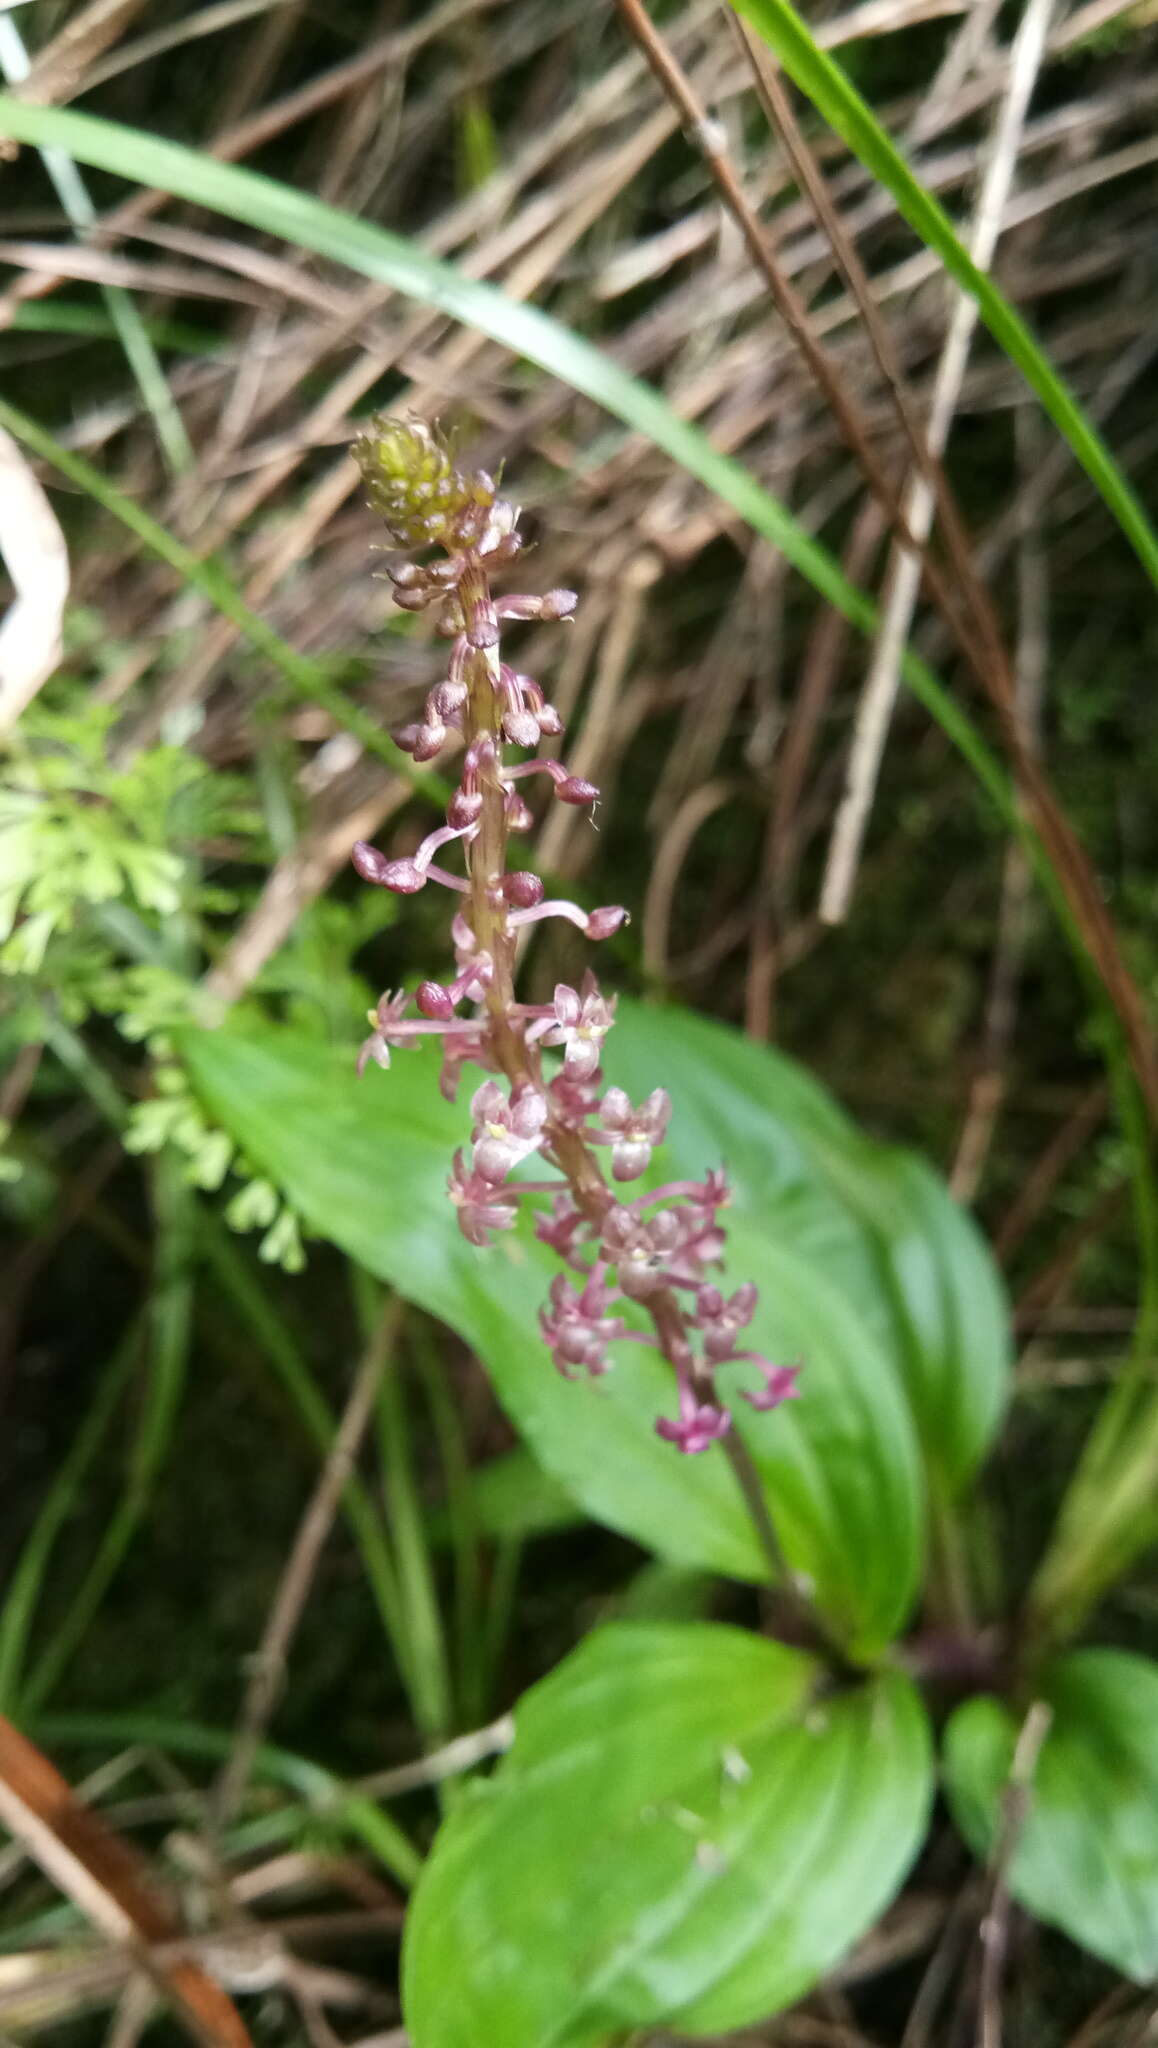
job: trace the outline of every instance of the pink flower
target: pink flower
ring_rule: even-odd
[[[373,1059],[382,1069],[388,1069],[391,1063],[390,1046],[408,1042],[406,1034],[397,1028],[403,1021],[409,998],[405,990],[392,994],[386,993],[381,997],[374,1011],[369,1014],[369,1020],[374,1027],[371,1036],[365,1040],[360,1050],[357,1063],[357,1074],[361,1076],[369,1060]]]
[[[493,962],[489,953],[480,949],[473,928],[461,911],[455,914],[451,926],[451,935],[455,951],[456,977],[455,988],[472,999],[481,1000],[493,977]]]
[[[617,1283],[625,1295],[634,1300],[644,1300],[668,1284],[670,1260],[679,1247],[680,1227],[677,1215],[671,1211],[662,1211],[648,1223],[626,1208],[616,1207],[609,1211],[603,1225],[603,1253],[615,1267]]]
[[[745,1283],[726,1301],[718,1288],[709,1285],[699,1288],[696,1298],[695,1323],[703,1334],[704,1355],[715,1365],[733,1357],[738,1332],[750,1323],[758,1300],[758,1291],[753,1283]]]
[[[547,1085],[552,1112],[556,1120],[568,1128],[586,1133],[587,1120],[594,1114],[597,1107],[597,1090],[590,1081],[569,1080],[564,1073],[560,1073]]]
[[[535,1234],[539,1241],[549,1246],[567,1263],[574,1263],[577,1237],[583,1226],[584,1218],[565,1193],[554,1197],[550,1216],[539,1214],[535,1220]]]
[[[754,1409],[765,1411],[774,1409],[789,1399],[799,1398],[799,1389],[795,1382],[801,1369],[800,1365],[778,1366],[756,1353],[741,1353],[737,1355],[758,1365],[766,1384],[756,1392],[744,1392],[742,1396]]]
[[[463,1066],[468,1062],[487,1069],[493,1065],[491,1050],[482,1027],[475,1030],[447,1034],[444,1040],[443,1059],[439,1079],[440,1094],[451,1104],[456,1102]]]
[[[661,1417],[655,1425],[657,1434],[686,1454],[695,1454],[705,1450],[727,1433],[731,1425],[731,1417],[728,1411],[711,1404],[698,1401],[689,1383],[681,1379],[680,1392],[680,1412],[677,1421]]]
[[[671,1116],[671,1102],[666,1090],[656,1088],[638,1108],[634,1108],[624,1090],[613,1086],[603,1097],[600,1111],[604,1142],[612,1142],[612,1174],[617,1181],[630,1181],[639,1177],[649,1165],[653,1147],[662,1142]]]
[[[471,1104],[473,1118],[474,1168],[489,1184],[501,1182],[517,1163],[539,1148],[549,1105],[545,1096],[533,1088],[523,1088],[508,1099],[497,1082],[489,1079],[477,1090]]]
[[[449,1197],[456,1209],[459,1226],[464,1236],[474,1245],[484,1247],[491,1243],[491,1233],[512,1228],[516,1220],[516,1197],[513,1191],[501,1191],[477,1172],[465,1166],[462,1150],[455,1153],[453,1168],[448,1184]]]
[[[371,1059],[385,1070],[391,1065],[390,1049],[379,1031],[375,1031],[360,1046],[356,1064],[356,1072],[359,1078],[364,1074],[367,1065]]]
[[[597,1280],[591,1280],[580,1295],[561,1274],[555,1276],[550,1288],[551,1308],[540,1311],[540,1325],[555,1364],[564,1377],[574,1377],[573,1368],[582,1369],[594,1377],[608,1371],[607,1346],[624,1332],[625,1326],[621,1318],[605,1316],[602,1312],[608,1301],[607,1291]]]
[[[599,991],[594,975],[589,970],[585,973],[580,993],[565,984],[557,984],[554,993],[554,1019],[541,1040],[545,1046],[564,1048],[563,1075],[569,1081],[586,1081],[597,1071],[600,1064],[603,1040],[614,1021],[615,1002],[605,1000]]]

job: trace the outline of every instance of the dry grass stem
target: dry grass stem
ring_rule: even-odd
[[[381,1377],[388,1366],[398,1324],[398,1303],[390,1299],[358,1369],[334,1439],[288,1555],[263,1634],[254,1658],[232,1750],[212,1796],[208,1821],[211,1838],[219,1841],[242,1799],[256,1755],[284,1681],[287,1659],[345,1486],[354,1468],[360,1446],[372,1415]]]
[[[837,813],[820,898],[820,915],[826,923],[841,923],[847,915],[900,677],[900,669],[918,593],[920,564],[911,551],[895,548],[886,576],[882,616],[855,726],[844,795]],[[1042,60],[1053,0],[1029,0],[1011,54],[1009,90],[1002,106],[969,237],[970,253],[980,269],[990,268],[1017,162],[1023,125]],[[949,327],[938,365],[926,434],[930,450],[937,458],[943,453],[958,405],[969,350],[979,316],[974,299],[958,292],[953,299]],[[910,481],[905,501],[906,523],[921,541],[929,538],[936,496],[926,477],[917,473]]]

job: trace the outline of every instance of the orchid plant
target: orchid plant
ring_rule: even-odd
[[[334,1069],[330,1048],[272,1023],[176,1034],[196,1097],[315,1231],[469,1344],[540,1469],[579,1511],[655,1553],[630,1615],[605,1618],[514,1704],[511,1750],[444,1816],[406,1912],[400,2000],[413,2048],[615,2048],[657,2026],[708,2039],[767,2018],[821,1980],[895,1898],[926,1838],[938,1783],[965,1842],[989,1865],[987,1929],[1017,1902],[1143,1985],[1158,1969],[1158,1663],[1123,1650],[1069,1646],[1110,1566],[1152,1533],[1154,1403],[1143,1349],[1108,1399],[1096,1474],[1075,1493],[1032,1586],[994,1584],[988,1507],[976,1495],[1011,1390],[1009,1304],[992,1252],[923,1159],[870,1139],[785,1055],[675,1009],[647,1012],[604,991],[591,970],[544,1001],[521,1000],[515,984],[523,935],[556,916],[599,943],[623,928],[627,909],[555,900],[511,848],[533,825],[528,790],[590,813],[599,791],[556,756],[563,722],[538,683],[502,657],[506,623],[568,621],[575,594],[498,595],[491,585],[519,556],[518,512],[428,424],[378,419],[354,449],[388,539],[388,572],[401,607],[430,612],[450,654],[418,720],[397,737],[416,762],[458,761],[444,820],[411,852],[355,847],[358,874],[398,896],[448,889],[454,968],[377,1003],[359,1069],[436,1039],[445,1103],[416,1112],[408,1090]],[[480,1248],[525,1222],[519,1262],[458,1258],[437,1225],[445,1167],[461,1234]],[[729,1183],[700,1150],[705,1126],[723,1132],[739,1198],[728,1251],[761,1285],[720,1282]],[[710,1616],[719,1577],[759,1587],[759,1631]],[[797,1395],[797,1351],[807,1359],[806,1399],[768,1423],[741,1406],[774,1411]],[[454,1108],[468,1064],[478,1070],[468,1138]],[[555,1375],[525,1338],[536,1307]],[[412,1669],[405,1611],[395,1639],[400,1672]],[[662,1181],[651,1159],[665,1141],[674,1164]],[[583,1399],[571,1380],[596,1381],[603,1398]],[[408,1170],[381,1173],[391,1144]],[[618,1082],[603,1077],[610,1032]],[[686,1108],[673,1123],[666,1078]]]
[[[591,810],[600,792],[539,747],[562,737],[562,720],[536,680],[505,662],[500,648],[504,621],[570,620],[578,602],[575,592],[495,596],[491,579],[520,555],[519,512],[484,470],[461,468],[438,430],[419,420],[378,418],[352,450],[396,554],[387,568],[397,604],[410,611],[433,609],[436,631],[451,642],[447,676],[428,693],[422,718],[395,736],[418,763],[431,760],[462,735],[460,775],[441,825],[407,858],[389,858],[364,841],[354,847],[353,862],[364,881],[407,896],[433,883],[457,898],[450,928],[456,971],[446,983],[424,981],[413,995],[386,993],[377,1006],[359,1064],[390,1065],[391,1051],[432,1033],[443,1039],[442,1091],[453,1102],[467,1062],[489,1075],[473,1093],[471,1142],[455,1154],[448,1189],[463,1235],[480,1248],[515,1224],[519,1201],[530,1195],[552,1198],[534,1228],[562,1262],[539,1320],[552,1360],[565,1377],[606,1373],[612,1345],[630,1342],[654,1345],[673,1371],[679,1413],[656,1420],[657,1433],[686,1454],[700,1453],[730,1432],[732,1418],[715,1381],[724,1362],[749,1361],[759,1379],[741,1398],[766,1411],[795,1396],[798,1369],[741,1347],[758,1298],[755,1284],[742,1285],[726,1298],[709,1277],[724,1249],[721,1215],[730,1195],[723,1171],[701,1181],[673,1180],[633,1198],[622,1191],[644,1174],[667,1129],[673,1105],[661,1086],[638,1104],[602,1080],[602,1047],[616,1011],[589,968],[579,989],[560,983],[550,1003],[522,1003],[514,985],[520,934],[545,920],[562,917],[595,942],[614,935],[628,918],[619,904],[586,911],[574,901],[547,898],[539,875],[509,865],[510,842],[535,822],[522,791],[531,778],[546,777],[555,801]],[[553,1172],[549,1180],[515,1177],[533,1157]],[[464,874],[451,872],[440,859],[455,844],[463,851]],[[638,1303],[650,1327],[633,1329],[623,1312]]]

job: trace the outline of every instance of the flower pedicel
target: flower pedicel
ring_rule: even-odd
[[[724,1250],[720,1214],[729,1196],[724,1174],[710,1172],[704,1182],[674,1181],[632,1199],[624,1190],[646,1170],[671,1118],[670,1097],[659,1086],[639,1105],[601,1079],[602,1048],[616,1009],[588,969],[578,990],[560,984],[550,1004],[521,1004],[513,989],[517,934],[525,925],[560,916],[598,942],[627,921],[620,905],[587,912],[574,902],[547,899],[538,875],[508,866],[509,841],[532,824],[521,786],[533,776],[548,777],[556,801],[589,809],[599,791],[539,748],[562,735],[562,722],[536,681],[502,661],[503,620],[566,620],[578,603],[573,591],[496,598],[490,578],[519,554],[518,509],[500,497],[490,475],[459,468],[439,432],[420,421],[379,418],[352,449],[399,559],[389,571],[397,604],[411,611],[436,606],[436,629],[451,642],[446,678],[428,694],[422,719],[395,736],[417,762],[435,758],[453,727],[465,737],[460,776],[445,818],[410,858],[390,860],[365,842],[354,847],[353,862],[364,881],[409,895],[433,883],[452,892],[455,971],[445,983],[423,982],[413,996],[384,995],[358,1064],[390,1065],[391,1050],[431,1033],[443,1037],[442,1090],[453,1102],[467,1061],[488,1075],[472,1096],[470,1145],[455,1153],[448,1189],[463,1235],[480,1247],[514,1225],[520,1198],[547,1190],[554,1202],[534,1227],[563,1263],[539,1319],[555,1367],[568,1378],[607,1372],[611,1345],[628,1341],[654,1344],[674,1371],[679,1414],[657,1420],[657,1433],[686,1453],[702,1451],[729,1431],[732,1417],[716,1391],[715,1372],[727,1361],[750,1361],[761,1383],[742,1397],[764,1410],[796,1395],[796,1371],[740,1347],[758,1297],[751,1283],[726,1298],[707,1276]],[[511,1174],[534,1156],[558,1177],[531,1185]],[[636,1302],[650,1321],[648,1335],[631,1329],[619,1309]],[[462,860],[461,875],[443,862]]]

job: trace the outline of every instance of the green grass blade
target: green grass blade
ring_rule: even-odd
[[[453,1718],[445,1639],[418,1491],[402,1372],[401,1316],[395,1321],[391,1360],[379,1382],[376,1403],[382,1498],[392,1541],[401,1607],[401,1624],[395,1650],[416,1723],[424,1741],[434,1747],[448,1738]],[[356,1265],[350,1267],[351,1290],[364,1344],[371,1345],[382,1318],[386,1295],[371,1275]]]
[[[10,330],[101,339],[116,335],[116,328],[107,310],[85,301],[56,298],[46,301],[28,301],[14,308],[10,324]],[[146,332],[157,347],[193,356],[214,354],[228,349],[229,343],[212,330],[179,321],[163,319],[144,319],[143,324]]]
[[[25,1542],[6,1589],[0,1617],[0,1711],[11,1712],[18,1691],[25,1645],[34,1620],[38,1597],[59,1532],[76,1509],[88,1470],[103,1442],[142,1341],[140,1326],[135,1320],[128,1334],[101,1370],[91,1403],[47,1494]]]
[[[119,286],[104,285],[100,287],[113,331],[119,340],[144,405],[152,417],[158,442],[170,471],[177,476],[188,473],[195,465],[194,453],[182,419],[147,328],[132,293]],[[59,149],[48,146],[41,151],[42,162],[72,227],[82,236],[97,222],[97,211],[73,159]],[[29,75],[30,63],[20,30],[9,15],[0,15],[0,67],[9,83],[19,84]]]
[[[446,1644],[434,1577],[417,1488],[405,1393],[397,1364],[384,1378],[378,1395],[378,1436],[386,1505],[405,1608],[409,1647],[411,1704],[424,1740],[434,1744],[447,1739],[453,1720]]]
[[[965,292],[973,298],[990,333],[1026,379],[1119,524],[1152,580],[1158,584],[1158,537],[1136,495],[1097,430],[1021,318],[990,277],[975,264],[955,232],[946,212],[914,175],[904,157],[838,65],[820,49],[789,0],[731,0],[771,49],[785,70],[870,173],[892,195],[899,211]]]
[[[157,1480],[172,1443],[188,1363],[193,1292],[194,1195],[180,1178],[176,1162],[160,1157],[156,1163],[155,1176],[158,1237],[158,1269],[146,1321],[149,1370],[123,1494],[98,1546],[91,1564],[50,1643],[46,1646],[21,1693],[21,1709],[28,1712],[43,1704],[76,1651],[147,1512]]]
[[[288,1789],[312,1811],[346,1828],[365,1843],[408,1889],[416,1880],[423,1860],[403,1831],[371,1798],[350,1789],[322,1765],[266,1741],[256,1749],[253,1773]],[[35,1738],[51,1746],[140,1746],[209,1762],[223,1762],[232,1751],[234,1733],[159,1713],[73,1713],[35,1715],[24,1723]],[[298,1817],[292,1812],[284,1816],[286,1825],[272,1827],[267,1839],[280,1840],[294,1831]],[[283,1816],[269,1815],[267,1821],[278,1822]],[[236,1838],[244,1837],[246,1829],[238,1828]]]
[[[188,475],[195,466],[194,452],[152,340],[131,293],[122,287],[109,285],[101,288],[109,317],[138,387],[142,399],[153,420],[158,440],[170,471],[176,476]]]
[[[266,1363],[271,1367],[311,1440],[323,1458],[331,1451],[338,1424],[286,1322],[270,1301],[259,1278],[226,1228],[210,1210],[204,1208],[199,1219],[202,1248],[215,1278],[239,1318],[248,1326]],[[405,1653],[402,1604],[395,1565],[377,1508],[358,1472],[351,1473],[344,1486],[342,1501],[387,1636],[397,1656],[399,1643]]]
[[[409,1354],[426,1399],[429,1426],[439,1453],[445,1493],[444,1526],[453,1557],[452,1639],[454,1678],[453,1694],[462,1725],[470,1727],[481,1723],[485,1713],[485,1696],[479,1652],[483,1585],[482,1558],[473,1473],[463,1415],[429,1322],[414,1312],[408,1318]],[[432,1541],[439,1540],[436,1531],[431,1527]]]

